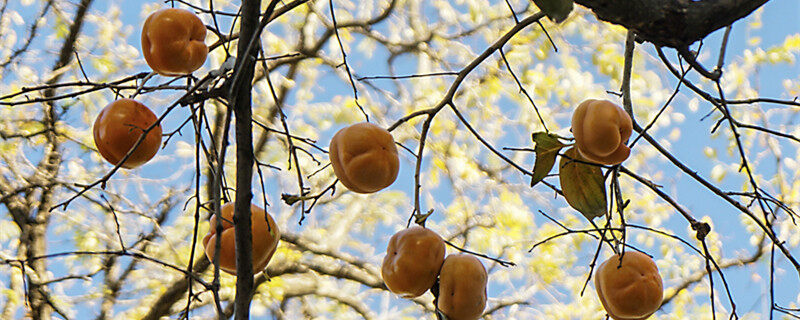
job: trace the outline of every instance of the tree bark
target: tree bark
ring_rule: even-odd
[[[240,38],[238,45],[236,66],[230,90],[230,99],[235,117],[236,153],[236,189],[234,217],[237,277],[235,301],[235,319],[240,320],[249,319],[249,310],[253,288],[252,243],[251,221],[252,179],[254,161],[252,131],[252,109],[251,104],[252,88],[251,83],[253,77],[258,45],[250,45],[257,42],[261,0],[243,0],[241,8],[241,21]]]
[[[697,41],[702,39],[714,31],[729,25],[746,16],[769,0],[705,0],[701,1],[689,0],[575,0],[575,2],[590,9],[602,20],[623,26],[634,31],[642,39],[657,45],[678,48],[686,47]]]

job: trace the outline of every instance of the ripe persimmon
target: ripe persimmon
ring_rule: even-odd
[[[408,298],[420,296],[433,286],[443,262],[445,254],[445,245],[443,239],[437,234],[429,229],[418,226],[414,226],[396,233],[391,237],[387,249],[386,255],[383,261],[381,270],[383,279],[390,291],[403,297]]]
[[[394,140],[388,131],[371,123],[363,122],[346,127],[338,131],[331,140],[329,151],[330,160],[336,176],[349,190],[359,193],[372,193],[387,187],[393,183],[397,177],[399,169],[399,160]]]
[[[663,284],[656,265],[650,257],[643,253],[636,251],[629,251],[624,253],[621,263],[618,253],[614,255],[600,265],[595,274],[595,285],[598,296],[608,315],[617,320],[644,320],[654,313],[661,305],[663,293]]]
[[[100,154],[110,163],[116,165],[125,157],[146,130],[158,121],[156,115],[148,108],[140,102],[130,99],[120,99],[111,103],[104,108],[97,117],[93,126],[93,136],[95,144]],[[161,144],[162,130],[160,124],[152,128],[121,167],[131,169],[139,166],[150,160],[157,152]]]
[[[200,18],[191,11],[175,8],[169,8],[156,11],[147,18],[143,26],[141,37],[142,50],[146,61],[153,70],[159,74],[167,76],[176,76],[190,74],[202,66],[206,60],[208,49],[204,42],[206,35],[206,28]]]
[[[475,256],[464,253],[457,254],[451,254],[445,259],[440,272],[438,301],[437,306],[440,311],[447,316],[449,320],[476,320],[482,315],[486,305],[488,275],[484,266]]]
[[[208,233],[203,239],[203,244],[207,258],[213,262],[215,254],[216,237],[221,235],[221,241],[219,263],[220,270],[236,276],[235,228],[232,223],[234,214],[234,202],[225,203],[221,208],[222,220],[222,232],[218,235],[216,231],[217,221],[217,217],[213,214],[210,219],[210,227]],[[275,252],[280,238],[280,232],[272,217],[261,208],[255,205],[251,205],[252,251],[253,271],[256,273],[264,270]]]
[[[592,162],[608,165],[618,164],[627,159],[630,153],[630,148],[625,144],[632,132],[632,121],[629,115],[621,108],[610,101],[589,99],[581,103],[574,111],[571,122],[576,148],[584,158]]]

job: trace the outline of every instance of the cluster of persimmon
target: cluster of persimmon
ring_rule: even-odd
[[[205,44],[206,28],[198,16],[188,10],[168,8],[153,12],[145,21],[141,35],[141,45],[145,60],[155,73],[165,76],[180,76],[190,74],[203,65],[208,53],[208,48]],[[130,169],[138,167],[153,158],[161,145],[162,131],[158,118],[152,111],[140,102],[130,99],[120,99],[111,103],[100,112],[93,126],[94,140],[100,154],[111,164]],[[221,217],[211,216],[208,234],[202,239],[206,255],[211,262],[217,260],[220,270],[236,276],[235,229],[233,223],[234,203],[226,203],[221,208]],[[251,204],[252,246],[252,257],[253,271],[258,272],[264,270],[276,250],[280,236],[280,232],[272,217],[261,208]],[[218,237],[220,244],[219,257],[215,259]],[[221,231],[217,231],[217,222],[221,221]]]
[[[488,276],[485,268],[477,258],[468,254],[451,254],[445,258],[445,243],[439,235],[429,229],[419,226],[415,226],[396,233],[390,239],[381,269],[382,278],[390,291],[405,298],[415,298],[430,290],[438,282],[438,294],[436,306],[450,320],[470,320],[477,319],[481,316],[486,305],[486,288]],[[370,123],[364,122],[340,129],[332,138],[329,149],[329,156],[336,176],[342,184],[350,190],[357,193],[372,193],[388,187],[394,182],[398,174],[399,161],[394,140],[388,131]]]
[[[358,193],[370,193],[378,191],[392,184],[397,177],[399,165],[399,161],[393,138],[388,131],[370,123],[359,123],[342,129],[334,135],[330,143],[329,152],[335,175],[348,189]],[[203,240],[206,256],[210,261],[214,261],[216,254],[216,242],[218,238],[220,242],[219,269],[236,276],[235,231],[235,227],[232,221],[234,214],[234,203],[227,203],[221,209],[221,219],[212,214],[208,233]],[[272,217],[258,206],[251,205],[252,237],[252,260],[254,273],[264,270],[275,251],[280,237],[280,232]],[[222,221],[222,231],[218,232],[217,219]]]
[[[183,9],[169,8],[155,11],[145,21],[141,36],[141,45],[146,62],[154,72],[164,76],[180,76],[190,74],[202,66],[206,60],[208,49],[204,42],[206,35],[206,27],[194,13]],[[203,239],[203,244],[207,258],[218,263],[220,270],[236,276],[235,226],[232,222],[234,217],[234,203],[228,202],[221,207],[221,217],[211,215],[209,232]],[[256,273],[264,270],[275,252],[280,238],[280,231],[272,217],[262,208],[251,204],[252,260],[253,272]],[[220,242],[219,257],[216,258],[217,239]],[[216,231],[221,220],[220,232]]]
[[[405,298],[412,298],[420,296],[433,287],[438,278],[438,293],[436,307],[450,320],[474,320],[481,316],[486,305],[487,296],[486,289],[488,277],[485,267],[474,255],[460,253],[450,254],[445,259],[445,243],[439,235],[429,229],[419,226],[414,226],[396,233],[391,237],[383,261],[381,271],[385,284],[390,291]]]
[[[656,265],[650,256],[637,251],[615,254],[598,267],[595,276],[595,288],[602,304],[608,315],[615,320],[643,320],[649,318],[661,305],[663,293],[663,284]],[[625,144],[632,133],[632,119],[626,111],[610,101],[589,99],[581,103],[573,113],[571,126],[575,141],[575,146],[583,160],[605,165],[618,165],[630,156],[630,148]]]
[[[445,256],[445,243],[439,235],[427,228],[415,226],[398,232],[391,237],[382,266],[382,276],[389,290],[405,298],[417,297],[429,290],[438,282],[437,308],[451,320],[479,319],[486,305],[487,272],[482,263],[472,255],[460,253]],[[398,178],[399,160],[394,140],[388,131],[373,124],[365,122],[345,127],[337,132],[330,142],[329,155],[335,176],[348,189],[357,193],[374,193],[391,185]],[[195,14],[186,10],[172,8],[156,11],[145,20],[141,36],[143,56],[154,72],[164,76],[178,76],[190,74],[202,66],[209,51],[205,43],[206,28]],[[613,256],[598,267],[595,278],[596,291],[607,313],[615,320],[639,320],[648,318],[660,306],[663,288],[656,264],[646,255],[635,251]],[[140,102],[130,99],[120,99],[111,103],[100,112],[93,126],[93,136],[99,152],[110,163],[128,169],[136,168],[153,158],[161,144],[162,129],[155,114]],[[632,131],[632,120],[619,106],[605,100],[586,100],[577,107],[571,119],[576,148],[584,159],[604,165],[616,165],[626,160],[631,151],[625,144]],[[209,233],[202,239],[207,258],[218,263],[220,270],[236,275],[234,203],[226,203],[221,208],[221,216],[211,215]],[[253,272],[263,271],[277,248],[280,232],[272,217],[257,205],[251,205]],[[220,255],[216,257],[218,240]]]
[[[140,102],[130,99],[119,99],[106,106],[97,117],[93,126],[93,136],[96,147],[104,159],[114,165],[118,165],[123,168],[132,169],[144,164],[155,156],[161,144],[162,130],[158,119],[150,109]],[[206,59],[208,49],[204,42],[206,31],[204,24],[194,13],[181,9],[170,8],[156,11],[147,18],[144,24],[141,37],[143,54],[147,63],[156,73],[167,76],[177,76],[189,74],[202,66]]]

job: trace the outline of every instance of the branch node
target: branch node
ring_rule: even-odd
[[[704,222],[697,221],[693,221],[691,224],[691,228],[696,231],[696,238],[700,241],[704,241],[707,235],[710,233],[711,229],[710,225],[708,223]]]

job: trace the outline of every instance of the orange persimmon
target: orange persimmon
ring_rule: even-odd
[[[330,141],[329,156],[336,176],[349,190],[359,193],[372,193],[387,187],[393,183],[397,177],[399,168],[399,160],[397,150],[392,136],[388,131],[371,123],[363,122],[339,130]]]
[[[280,232],[272,217],[261,208],[255,205],[251,205],[252,251],[253,271],[256,273],[264,270],[276,250],[280,237]],[[220,250],[219,265],[220,269],[232,275],[236,275],[235,229],[232,223],[234,214],[234,202],[225,203],[221,208],[222,220],[221,245]],[[213,214],[210,219],[210,227],[208,233],[203,239],[203,244],[207,258],[213,262],[215,254],[217,217]]]
[[[598,267],[595,276],[595,285],[598,296],[608,315],[615,320],[644,320],[654,313],[661,305],[663,293],[662,281],[655,263],[650,257],[643,253],[636,251],[629,251],[624,253],[621,263],[618,253],[612,256]]]
[[[630,153],[630,148],[625,144],[632,132],[632,121],[629,115],[621,108],[610,101],[589,99],[581,103],[574,111],[571,122],[576,148],[583,157],[592,162],[608,165],[618,164],[627,159]]]
[[[451,320],[476,320],[481,316],[486,306],[488,274],[482,263],[474,255],[463,253],[449,255],[445,260],[440,272],[438,301],[437,305],[439,310]]]
[[[206,29],[199,17],[190,11],[174,8],[169,8],[156,11],[147,18],[143,26],[141,37],[141,43],[144,57],[149,66],[157,73],[167,76],[176,76],[189,74],[201,67],[205,62],[208,52],[208,48],[205,44]]]
[[[415,226],[396,233],[391,238],[388,245],[386,255],[383,261],[381,271],[383,279],[390,291],[403,297],[408,298],[420,296],[433,286],[443,262],[445,254],[445,245],[443,239],[437,234],[429,229],[419,226]]]
[[[112,164],[117,165],[134,146],[146,130],[158,121],[156,115],[148,108],[140,102],[130,99],[119,99],[106,106],[97,117],[93,126],[93,136],[96,147],[103,158]],[[162,136],[162,129],[159,123],[149,131],[143,140],[121,166],[128,169],[137,167],[149,161],[157,152],[161,144]]]

